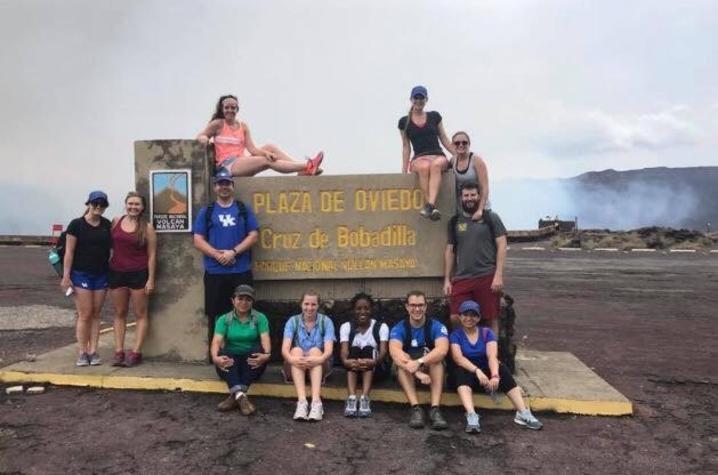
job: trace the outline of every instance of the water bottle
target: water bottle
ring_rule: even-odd
[[[491,391],[487,391],[494,404],[499,405],[501,401],[501,393],[495,390],[489,390]]]
[[[57,253],[55,249],[50,249],[48,256],[48,260],[50,264],[58,275],[58,276],[62,276],[63,272],[63,264],[58,253]]]

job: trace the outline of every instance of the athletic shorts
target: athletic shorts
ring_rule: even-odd
[[[108,276],[107,272],[102,272],[98,273],[79,271],[71,270],[70,277],[73,287],[77,289],[89,290],[93,291],[98,290],[105,290],[108,286]]]
[[[408,168],[410,172],[414,172],[414,168],[413,166],[415,162],[423,160],[432,161],[440,157],[446,158],[445,155],[438,153],[434,154],[428,155],[424,155],[417,157],[412,158],[409,163],[409,167]],[[445,170],[448,170],[448,165],[447,167]]]
[[[216,166],[216,171],[217,173],[223,170],[223,169],[227,171],[227,172],[231,174],[231,168],[233,164],[233,163],[237,161],[238,157],[233,156],[231,157],[225,158],[224,160],[217,165]]]
[[[454,367],[453,374],[456,387],[465,386],[469,386],[475,391],[483,391],[484,389],[480,384],[477,375],[457,365]],[[510,371],[503,364],[499,363],[499,377],[500,377],[498,390],[501,392],[506,393],[516,387],[517,385]],[[478,366],[487,377],[491,376],[488,366]]]
[[[148,277],[148,269],[139,271],[123,272],[110,270],[108,277],[108,284],[110,289],[125,288],[136,290],[143,289],[147,283]]]
[[[473,300],[480,304],[481,320],[490,321],[498,317],[500,313],[500,303],[501,293],[496,293],[492,292],[490,287],[494,277],[493,273],[488,275],[474,278],[464,278],[452,281],[452,291],[450,297],[450,313],[457,316],[459,307],[465,300]]]

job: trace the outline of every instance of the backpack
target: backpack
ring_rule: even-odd
[[[212,226],[212,222],[211,218],[216,202],[212,202],[207,206],[205,214],[205,227],[206,237],[209,241],[209,231]],[[245,205],[242,201],[235,199],[234,203],[236,204],[239,211],[238,217],[243,219],[246,224],[248,214],[247,209]]]
[[[298,346],[299,326],[303,315],[299,314],[293,316],[294,324],[294,332],[292,342],[292,346]],[[319,325],[321,339],[324,340],[325,330],[325,320],[326,316],[318,312],[316,324]]]
[[[66,241],[67,231],[62,231],[58,238],[58,239],[54,247],[54,250],[60,258],[60,262],[63,262],[66,249]]]
[[[430,339],[430,332],[433,321],[433,319],[426,317],[425,322],[423,327],[424,341],[424,348],[426,348],[430,351],[434,349],[434,341]],[[408,350],[414,348],[411,346],[412,338],[412,328],[409,321],[409,317],[403,320],[404,328],[404,335],[403,348],[405,352],[409,352]]]
[[[388,357],[384,357],[381,361],[377,361],[374,371],[374,381],[380,382],[386,379],[390,373],[391,369]],[[383,322],[378,319],[375,319],[372,331],[374,339],[377,344],[376,350],[379,355],[380,335],[380,329]],[[355,322],[350,320],[349,344],[350,348],[356,335],[357,330]]]
[[[249,324],[254,326],[255,329],[259,338],[260,335],[259,330],[257,322],[258,319],[256,310],[252,308],[250,311]],[[225,343],[226,344],[228,340],[228,336],[229,324],[225,324],[225,331],[224,335]]]
[[[372,330],[373,338],[378,346],[380,343],[380,338],[379,333],[382,322],[374,318],[374,324]],[[356,323],[352,320],[350,323],[350,328],[348,340],[350,348],[357,333],[357,328]],[[377,345],[377,350],[377,352],[379,348]]]

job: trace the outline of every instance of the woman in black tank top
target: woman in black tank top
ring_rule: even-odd
[[[441,214],[435,205],[441,183],[442,174],[448,167],[448,161],[441,147],[442,144],[452,155],[455,151],[444,130],[441,115],[436,111],[425,112],[424,109],[428,96],[426,88],[422,86],[417,86],[412,89],[411,96],[412,105],[408,114],[399,120],[399,127],[403,145],[402,156],[402,173],[414,172],[419,176],[419,183],[425,204],[420,212],[422,216],[435,220],[440,220]],[[411,158],[412,147],[415,154]]]

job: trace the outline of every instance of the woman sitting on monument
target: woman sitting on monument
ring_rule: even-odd
[[[374,379],[384,377],[389,373],[386,365],[388,349],[389,329],[387,325],[372,318],[373,300],[370,295],[362,292],[357,294],[351,299],[351,303],[355,317],[353,321],[345,322],[339,329],[341,352],[341,360],[347,371],[348,397],[346,401],[344,415],[348,417],[369,417],[371,413],[369,394]],[[360,377],[362,385],[361,396],[357,399],[357,384]]]
[[[217,318],[210,350],[212,359],[219,377],[226,382],[230,393],[226,400],[220,403],[216,409],[223,412],[238,408],[243,415],[252,415],[257,409],[247,396],[250,385],[261,377],[271,357],[271,345],[268,320],[264,314],[252,308],[255,294],[254,288],[242,283],[234,291],[232,298],[233,310]]]
[[[442,178],[442,174],[448,167],[449,163],[441,147],[440,142],[453,155],[455,151],[444,130],[441,115],[435,111],[428,112],[424,110],[428,97],[427,89],[423,86],[415,86],[411,91],[410,98],[412,104],[407,115],[400,119],[398,125],[402,140],[402,173],[414,172],[418,177],[425,204],[419,213],[424,217],[436,220],[441,219],[441,214],[435,206]],[[414,153],[411,157],[412,148]]]
[[[323,416],[323,408],[320,393],[322,381],[327,377],[331,369],[335,335],[334,325],[330,317],[318,312],[320,300],[318,293],[311,291],[304,293],[301,300],[301,313],[290,317],[284,327],[282,350],[282,355],[285,361],[284,370],[285,378],[293,381],[297,393],[298,401],[293,420],[301,420],[320,421]],[[307,373],[310,381],[311,399],[311,407],[307,401],[306,384]]]
[[[215,162],[217,171],[224,169],[234,176],[253,176],[265,170],[270,169],[282,173],[291,173],[296,172],[300,175],[317,175],[321,173],[320,165],[323,159],[323,152],[319,152],[315,157],[302,162],[294,159],[274,145],[255,146],[247,123],[238,120],[237,115],[239,107],[237,97],[232,95],[224,95],[219,98],[215,111],[209,123],[203,131],[197,136],[197,140],[204,144],[208,144],[211,139],[215,150]],[[245,149],[250,153],[249,157],[245,153]]]
[[[77,313],[76,328],[79,356],[75,366],[81,367],[101,365],[102,361],[98,353],[98,344],[100,328],[100,314],[106,295],[108,284],[108,263],[112,246],[111,229],[111,222],[102,216],[109,205],[107,195],[101,191],[92,191],[86,202],[87,207],[82,216],[71,221],[67,229],[61,286],[68,296],[73,294]]]
[[[155,230],[148,221],[146,213],[146,203],[144,197],[136,192],[132,191],[127,194],[125,201],[126,214],[112,220],[112,256],[109,263],[110,270],[108,280],[112,302],[115,308],[114,329],[115,352],[112,366],[134,366],[142,362],[141,350],[148,331],[149,322],[148,313],[148,300],[155,287],[156,251],[157,243]],[[124,347],[127,316],[130,302],[136,319],[135,342],[132,350],[125,354]]]
[[[480,188],[479,193],[480,199],[477,210],[473,214],[472,219],[476,221],[480,220],[483,214],[484,209],[488,208],[489,183],[487,166],[483,159],[478,155],[473,154],[470,150],[470,138],[466,132],[461,131],[455,133],[452,137],[452,142],[457,152],[451,160],[451,166],[455,179],[456,200],[457,212],[461,211],[461,186],[465,183],[478,183]]]
[[[469,433],[481,431],[478,415],[473,404],[472,390],[483,390],[492,394],[497,390],[505,393],[516,410],[514,422],[524,427],[537,430],[542,428],[542,423],[536,419],[523,401],[521,388],[517,386],[509,370],[497,358],[498,347],[496,337],[490,328],[478,326],[481,316],[479,303],[468,299],[459,306],[460,327],[453,331],[449,337],[451,354],[455,363],[454,377],[458,395],[466,411],[466,422],[465,431]]]

